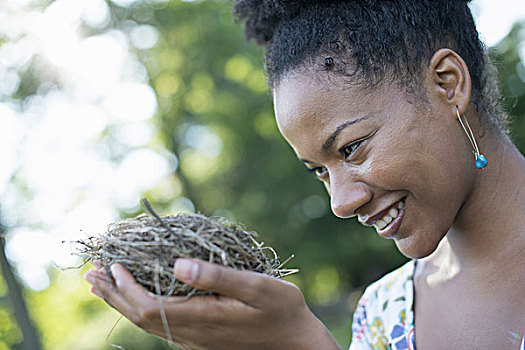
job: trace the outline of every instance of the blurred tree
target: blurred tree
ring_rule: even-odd
[[[23,288],[17,279],[9,262],[5,254],[5,228],[0,221],[0,268],[7,287],[7,297],[10,303],[14,317],[22,334],[22,341],[16,344],[10,344],[21,350],[37,350],[41,349],[41,346],[38,334],[29,315],[23,293]]]
[[[503,99],[504,108],[509,114],[511,134],[512,139],[521,152],[525,154],[525,52],[524,48],[525,38],[525,21],[514,24],[509,34],[497,45],[492,49],[492,56],[497,66],[499,78]]]

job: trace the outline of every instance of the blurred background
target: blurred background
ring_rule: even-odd
[[[259,232],[260,240],[274,246],[283,258],[296,254],[289,265],[302,271],[289,279],[302,289],[312,310],[325,322],[343,347],[349,345],[351,313],[365,285],[405,262],[391,241],[381,239],[373,230],[362,227],[354,220],[340,220],[331,215],[328,198],[321,184],[308,175],[277,131],[263,70],[262,49],[244,41],[241,27],[232,22],[231,1],[97,0],[1,0],[0,9],[0,349],[110,349],[105,340],[119,316],[90,293],[82,275],[90,266],[64,272],[59,268],[81,264],[66,242],[102,233],[109,222],[141,213],[139,201],[145,195],[161,215],[186,211],[222,216],[244,223],[248,229]],[[512,138],[523,153],[525,149],[525,4],[520,0],[497,1],[476,0],[471,4],[481,33],[497,64],[506,108],[512,119]],[[111,335],[110,341],[130,349],[169,349],[166,344],[122,319]]]

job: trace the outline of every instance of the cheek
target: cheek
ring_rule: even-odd
[[[422,124],[420,119],[413,118],[408,120],[402,125],[381,136],[381,140],[374,144],[365,162],[365,173],[379,185],[383,184],[388,189],[404,189],[416,192],[427,192],[437,188],[441,191],[446,190],[448,184],[457,182],[466,175],[464,170],[467,162],[465,155],[458,151],[462,144],[457,139],[457,135],[451,130],[449,125],[442,125],[435,123]],[[424,116],[420,118],[430,118]]]
[[[398,153],[394,152],[389,156],[393,161],[391,166],[387,168],[381,165],[375,160],[373,165],[378,167],[386,190],[391,191],[399,190],[408,194],[407,205],[407,210],[400,239],[396,239],[396,244],[402,253],[412,258],[421,258],[432,253],[451,227],[460,209],[472,186],[471,173],[469,169],[468,156],[458,155],[452,138],[438,143],[422,144],[416,152],[407,149]]]
[[[381,197],[381,193],[396,192],[410,196],[408,200],[412,208],[411,216],[415,222],[424,223],[433,229],[430,231],[441,233],[448,230],[468,193],[471,184],[468,169],[468,162],[463,155],[458,156],[454,139],[439,138],[435,133],[425,134],[420,131],[416,132],[405,131],[401,134],[407,137],[392,137],[388,143],[391,147],[382,147],[380,152],[371,151],[361,167],[363,180]]]

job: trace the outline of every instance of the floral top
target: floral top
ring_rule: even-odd
[[[414,300],[413,278],[416,264],[414,259],[399,268],[388,274],[368,287],[361,298],[354,313],[354,317],[352,325],[352,340],[349,350],[415,350],[414,331],[413,298]],[[525,334],[521,344],[520,350],[525,350]]]

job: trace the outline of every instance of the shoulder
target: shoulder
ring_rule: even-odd
[[[416,261],[412,260],[373,283],[367,287],[356,308],[352,328],[352,345],[349,349],[360,349],[357,345],[366,343],[372,348],[383,348],[380,346],[389,346],[393,349],[404,349],[410,341],[410,332],[413,322],[412,304],[413,300],[413,274]]]

